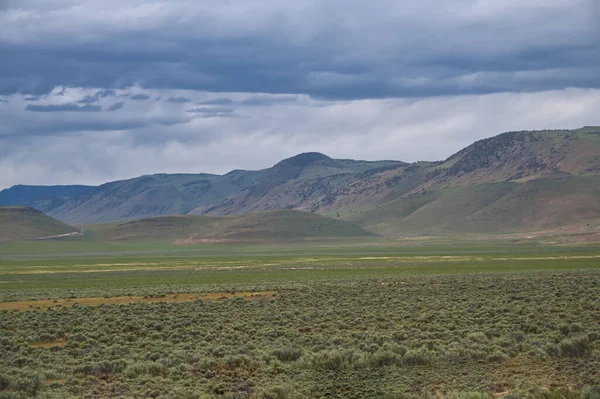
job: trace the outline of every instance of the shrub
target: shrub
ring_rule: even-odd
[[[371,364],[377,367],[385,366],[400,365],[402,364],[402,357],[390,351],[385,350],[383,351],[378,351],[372,356],[370,360]]]
[[[560,356],[565,357],[583,357],[587,355],[591,350],[591,346],[589,340],[587,336],[584,336],[576,338],[570,339],[566,339],[560,342],[558,346],[558,351]]]
[[[587,388],[584,392],[583,399],[600,399],[600,386],[594,386]]]
[[[288,347],[290,348],[276,349],[272,353],[275,357],[281,361],[286,362],[290,362],[298,360],[303,354],[302,348],[296,347]]]
[[[404,355],[402,359],[402,363],[409,366],[424,365],[428,363],[430,359],[430,355],[421,349],[416,350],[410,350]]]
[[[10,377],[7,376],[3,374],[0,374],[0,391],[7,390],[12,384]]]
[[[361,357],[352,350],[347,350],[342,352],[335,350],[331,351],[324,351],[313,355],[311,359],[311,364],[313,368],[320,370],[338,370],[351,367],[361,362]]]

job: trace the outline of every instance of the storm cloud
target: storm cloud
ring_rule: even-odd
[[[7,94],[18,92],[33,94],[46,93],[58,85],[84,87],[124,88],[134,85],[155,89],[172,88],[227,92],[301,93],[324,97],[349,99],[549,90],[570,87],[598,87],[597,67],[600,63],[600,37],[597,0],[510,0],[499,2],[484,0],[425,0],[400,3],[388,0],[360,1],[325,0],[297,3],[289,1],[257,0],[225,2],[210,0],[147,1],[143,0],[91,2],[80,0],[41,1],[31,0],[5,0],[0,16],[0,51],[6,61],[0,67],[0,93]]]

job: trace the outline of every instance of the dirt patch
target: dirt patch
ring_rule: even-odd
[[[60,340],[56,340],[58,341],[46,342],[35,342],[30,344],[30,347],[35,348],[41,348],[46,349],[58,347],[62,348],[66,345],[66,341]]]
[[[249,300],[264,298],[273,298],[277,293],[277,291],[264,291],[260,292],[221,292],[186,294],[172,294],[156,297],[140,296],[102,297],[75,298],[69,299],[43,300],[27,301],[5,302],[0,302],[0,310],[15,311],[38,310],[45,311],[51,308],[58,308],[75,305],[96,306],[104,304],[121,304],[144,303],[169,302],[189,302],[199,300],[216,300],[240,297]]]

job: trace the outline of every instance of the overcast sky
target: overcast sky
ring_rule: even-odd
[[[333,157],[358,159],[441,160],[476,140],[512,130],[570,128],[600,124],[600,3],[596,0],[303,0],[0,0],[0,189],[16,184],[93,184],[158,172],[201,172],[224,173],[237,168],[260,169],[303,151],[320,151]]]

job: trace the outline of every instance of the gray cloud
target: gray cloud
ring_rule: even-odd
[[[92,104],[96,103],[99,99],[104,98],[111,96],[115,96],[115,91],[111,89],[106,89],[104,90],[99,90],[95,92],[95,93],[91,95],[87,95],[83,98],[81,100],[77,101],[78,103],[87,104]]]
[[[368,6],[357,0],[324,0],[317,2],[258,0],[223,2],[215,0],[106,0],[101,3],[82,0],[0,0],[0,121],[0,187],[17,183],[95,183],[154,172],[224,172],[238,168],[262,168],[302,151],[319,151],[341,158],[420,160],[442,159],[475,140],[509,130],[567,127],[598,124],[600,45],[600,3],[596,0],[429,0],[411,1],[373,0]]]
[[[132,100],[139,101],[146,100],[150,99],[150,96],[146,94],[134,94],[136,95],[131,95],[128,97]]]
[[[7,6],[0,16],[0,51],[6,61],[0,67],[0,93],[45,94],[58,85],[78,87],[185,89],[219,92],[304,93],[320,98],[358,99],[363,98],[407,97],[549,90],[570,87],[600,87],[596,68],[600,61],[600,29],[597,24],[598,0],[510,0],[501,3],[478,0],[428,0],[399,3],[387,0],[376,0],[367,8],[359,1],[326,0],[301,6],[288,1],[252,0],[233,6],[210,1],[168,0],[119,2],[115,0],[98,3],[73,0],[62,2],[42,2],[30,0],[5,0]],[[75,24],[56,24],[57,20],[79,21]]]
[[[98,112],[102,110],[102,107],[95,105],[87,104],[82,106],[72,103],[66,103],[64,104],[36,105],[29,104],[25,108],[26,111],[41,112]]]
[[[167,101],[171,103],[188,103],[193,101],[189,98],[183,97],[172,97],[174,98],[169,98]]]
[[[108,108],[108,111],[115,111],[119,110],[123,108],[125,104],[125,102],[119,102],[114,104]]]

